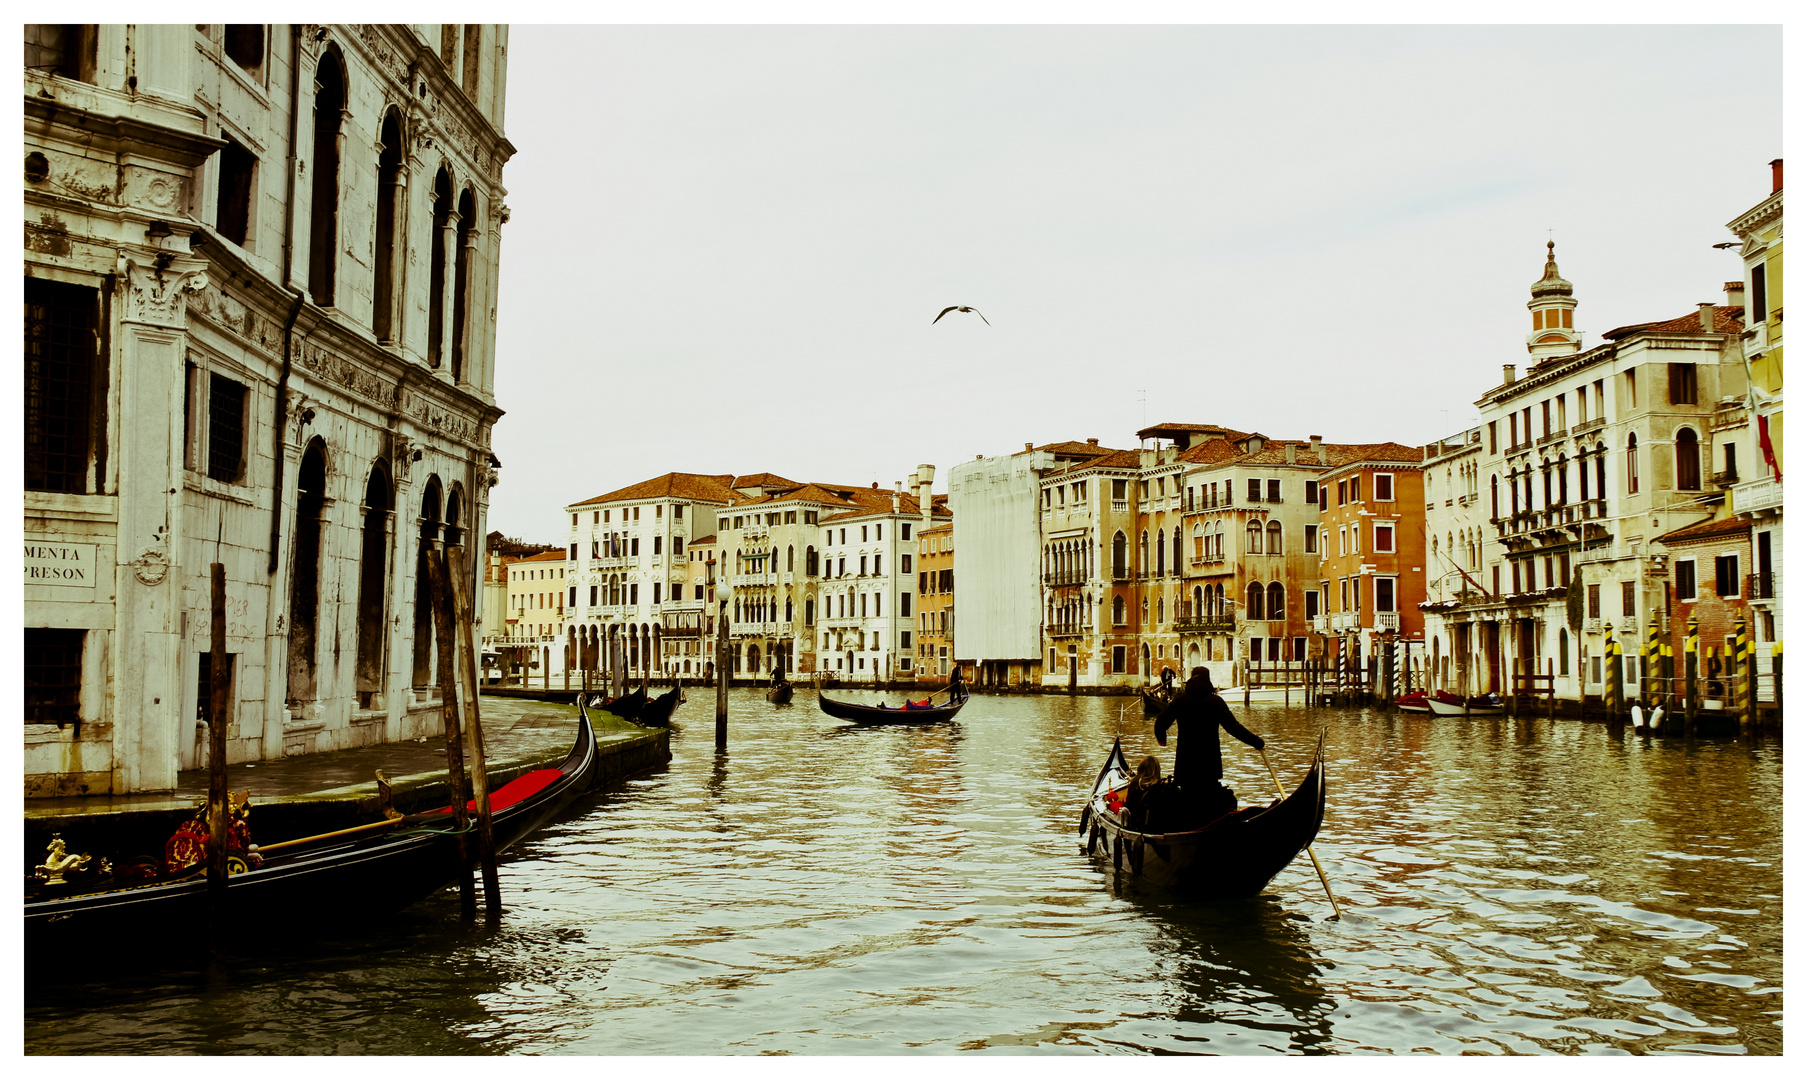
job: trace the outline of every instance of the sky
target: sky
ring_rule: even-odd
[[[1092,438],[1121,449],[1153,422],[1218,423],[1275,437],[1422,444],[1474,422],[1476,399],[1526,356],[1528,287],[1542,275],[1547,239],[1574,288],[1586,347],[1614,326],[1684,316],[1742,273],[1725,224],[1769,194],[1771,159],[1782,156],[1782,33],[1778,27],[514,26],[510,32],[505,132],[512,143],[497,319],[500,484],[491,492],[490,527],[536,542],[564,535],[563,506],[669,471],[755,473],[887,488],[929,462],[942,492],[952,464],[1051,441]]]

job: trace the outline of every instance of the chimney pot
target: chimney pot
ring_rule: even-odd
[[[1745,302],[1744,285],[1743,280],[1729,281],[1724,284],[1728,307],[1743,307]]]
[[[1781,191],[1783,187],[1783,159],[1779,158],[1773,160],[1769,163],[1772,169],[1772,192]]]
[[[1699,309],[1700,333],[1715,333],[1714,305],[1710,302],[1700,302]]]
[[[1095,437],[1089,437],[1086,442],[1092,446],[1099,446],[1099,439]]]
[[[1323,444],[1321,435],[1311,435],[1309,439],[1311,447],[1315,454],[1320,464],[1327,463],[1327,454]]]
[[[1025,442],[1025,452],[1033,450],[1033,442]]]
[[[1503,374],[1503,384],[1510,385],[1516,381],[1516,365],[1512,364],[1502,364]]]

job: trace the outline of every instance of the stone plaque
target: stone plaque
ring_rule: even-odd
[[[96,545],[58,541],[26,539],[24,543],[24,584],[31,586],[46,586],[92,590],[96,583]]]

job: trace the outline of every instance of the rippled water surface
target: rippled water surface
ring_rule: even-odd
[[[1027,1052],[1779,1053],[1782,1048],[1782,756],[1779,742],[1654,740],[1563,720],[1441,719],[1269,706],[1235,710],[1269,741],[1269,756],[1288,788],[1303,775],[1319,728],[1328,730],[1329,811],[1316,848],[1347,916],[1334,922],[1316,875],[1302,856],[1255,901],[1204,906],[1118,884],[1081,853],[1075,828],[1083,796],[1110,746],[1122,698],[975,697],[953,725],[861,729],[827,718],[805,692],[788,708],[736,691],[729,754],[714,753],[709,702],[699,693],[679,712],[670,768],[591,799],[516,850],[501,872],[509,913],[497,931],[460,926],[451,892],[374,923],[359,935],[287,944],[279,926],[256,954],[206,974],[158,973],[26,987],[26,1052],[527,1053],[589,1054]],[[1257,757],[1227,740],[1226,779],[1248,801],[1266,801],[1273,788]],[[1130,757],[1159,750],[1132,704],[1120,724]]]

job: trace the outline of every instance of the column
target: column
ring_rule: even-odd
[[[441,329],[438,355],[432,358],[436,376],[447,383],[452,382],[451,363],[455,333],[456,261],[460,254],[457,228],[460,218],[455,208],[447,212],[443,223],[438,226],[441,230],[442,251],[445,255],[445,265],[441,283],[442,289],[440,296],[431,298],[431,302],[441,305]]]

